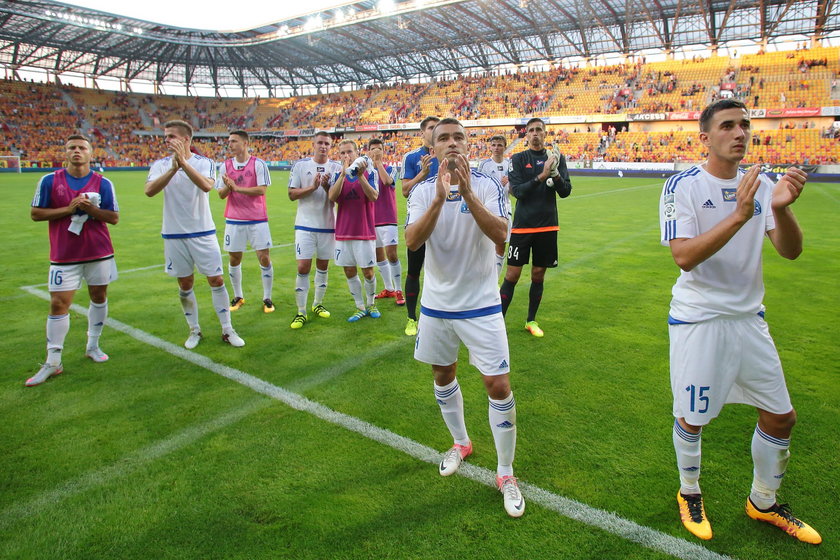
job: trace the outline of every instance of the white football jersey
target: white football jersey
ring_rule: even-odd
[[[760,313],[763,309],[762,303],[764,292],[761,258],[763,242],[766,232],[776,228],[771,205],[773,183],[762,174],[761,184],[755,196],[754,216],[715,254],[688,272],[682,271],[673,288],[670,315],[678,321],[695,322],[722,316]],[[659,206],[660,212],[661,243],[667,247],[673,238],[693,238],[711,229],[734,211],[736,203],[736,189],[743,173],[729,180],[714,177],[698,165],[671,177],[665,184]]]
[[[436,226],[426,243],[425,274],[421,306],[439,316],[468,318],[501,311],[495,259],[495,243],[481,231],[460,194],[457,185],[453,185],[439,216]],[[498,181],[483,174],[472,171],[472,189],[492,214],[507,219],[507,197]],[[409,198],[407,224],[412,224],[421,218],[429,208],[435,196],[435,176],[415,186]]]
[[[491,158],[482,160],[478,165],[477,170],[478,171],[494,178],[501,183],[503,177],[507,177],[510,164],[510,159],[505,157],[501,163],[496,162]]]
[[[179,169],[163,190],[164,197],[162,231],[163,237],[192,237],[196,234],[204,235],[215,232],[215,225],[211,214],[209,202],[209,193],[203,191],[196,186],[183,170]],[[216,166],[214,161],[204,156],[193,154],[187,163],[203,176],[216,180]],[[152,181],[163,175],[171,166],[171,155],[151,163],[147,181]]]
[[[300,229],[308,231],[334,232],[335,226],[335,211],[334,204],[329,201],[327,190],[319,188],[309,195],[297,200],[298,206],[295,222],[295,229]],[[325,174],[331,179],[341,171],[341,163],[331,160],[320,164],[315,162],[313,158],[305,158],[295,163],[290,174],[289,189],[306,187],[312,184],[316,174]]]

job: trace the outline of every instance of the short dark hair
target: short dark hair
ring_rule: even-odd
[[[433,130],[432,141],[434,142],[436,135],[436,131],[439,126],[446,125],[459,125],[462,129],[464,128],[460,121],[454,118],[449,117],[438,121]]]
[[[506,147],[507,143],[507,139],[504,136],[500,135],[495,135],[490,138],[488,142],[489,143],[496,141],[502,142]]]
[[[91,140],[86,136],[81,134],[73,134],[69,136],[68,136],[65,142],[65,143],[70,141],[71,140],[82,140],[88,142],[88,144],[91,144]]]
[[[164,123],[163,128],[172,128],[174,127],[182,129],[190,139],[193,137],[193,128],[190,124],[185,121],[181,120],[171,120]]]
[[[438,123],[442,120],[439,117],[435,116],[426,116],[420,123],[420,127],[421,131],[425,130],[426,127],[429,122],[433,122]]]
[[[369,149],[374,146],[383,146],[384,148],[384,142],[382,139],[378,138],[371,138],[368,143],[368,149]]]
[[[247,132],[242,130],[234,130],[229,133],[229,135],[235,135],[240,137],[243,141],[248,142],[249,142],[249,136]]]
[[[734,108],[747,110],[747,106],[742,101],[732,98],[721,99],[714,102],[707,106],[702,112],[700,116],[699,123],[700,131],[707,132],[712,119],[715,114],[720,111]]]
[[[526,124],[525,126],[526,130],[530,125],[531,124],[535,122],[540,122],[543,126],[544,131],[546,128],[546,124],[544,120],[540,118],[536,117],[532,117],[534,118],[529,119]]]
[[[331,135],[327,132],[322,130],[318,130],[320,131],[315,132],[314,137],[321,136],[326,136],[331,138],[332,139]]]

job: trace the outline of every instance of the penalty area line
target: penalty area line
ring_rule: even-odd
[[[220,364],[206,357],[161,339],[149,333],[109,317],[105,325],[139,341],[168,353],[283,403],[296,410],[310,414],[320,419],[402,452],[418,460],[435,465],[440,461],[440,452],[418,442],[350,415],[333,410],[324,405],[235,368]],[[540,505],[563,516],[602,530],[648,548],[685,560],[729,560],[733,558],[709,550],[699,545],[639,524],[615,514],[554,493],[520,479],[520,488],[529,501]],[[495,471],[464,462],[457,474],[495,489]],[[49,293],[30,286],[20,288],[38,298],[49,300]],[[87,309],[73,303],[72,310],[86,315]]]

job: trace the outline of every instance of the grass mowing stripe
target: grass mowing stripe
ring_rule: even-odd
[[[252,414],[273,404],[272,400],[256,399],[246,405],[230,411],[207,422],[187,428],[165,439],[157,441],[130,454],[113,464],[84,474],[57,487],[23,503],[12,505],[0,513],[0,528],[5,529],[11,524],[20,519],[38,514],[46,507],[90,489],[124,477],[141,468],[146,464],[189,445],[209,434],[225,428]]]
[[[601,196],[647,189],[653,187],[662,188],[664,181],[659,183],[653,183],[636,186],[597,192],[567,197],[564,202]]]
[[[272,384],[240,370],[217,363],[206,357],[158,338],[146,332],[109,317],[106,325],[111,328],[240,384],[262,394],[277,400],[296,410],[301,411],[385,445],[427,463],[437,464],[441,456],[440,452],[411,439],[368,423],[358,418],[336,411],[296,393]],[[603,530],[651,549],[685,560],[726,560],[730,557],[713,552],[701,546],[638,524],[614,514],[553,493],[522,481],[521,488],[529,500],[564,516]],[[462,476],[495,489],[495,473],[485,468],[464,463],[457,473]],[[47,292],[27,286],[20,289],[42,299],[49,300],[50,296]],[[87,315],[87,309],[73,303],[72,309],[80,314]]]

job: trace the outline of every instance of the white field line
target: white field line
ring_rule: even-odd
[[[420,443],[352,416],[338,412],[298,394],[270,383],[244,372],[216,362],[206,357],[156,337],[146,332],[109,317],[106,325],[133,338],[279,401],[296,410],[304,412],[397,450],[426,463],[435,464],[439,462],[442,453]],[[532,484],[522,481],[520,486],[528,500],[564,516],[605,531],[648,548],[686,560],[725,560],[731,558],[714,552],[699,545],[638,524],[614,514],[556,494]],[[464,463],[457,474],[495,489],[495,473],[485,468]],[[49,293],[28,286],[21,289],[39,298],[49,300]],[[73,304],[73,310],[83,315],[87,313],[87,308]]]

